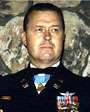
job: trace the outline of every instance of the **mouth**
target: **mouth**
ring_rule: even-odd
[[[40,54],[43,59],[49,59],[53,56],[54,52],[54,45],[53,44],[45,43],[40,45],[40,49],[38,50],[40,50]]]
[[[42,44],[41,43],[40,48],[47,49],[53,49],[53,44],[49,44],[45,43],[46,44]]]
[[[54,47],[48,46],[42,46],[39,48],[46,49],[52,49]]]

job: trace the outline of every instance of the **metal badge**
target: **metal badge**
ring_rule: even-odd
[[[55,89],[59,89],[63,83],[63,80],[57,80],[53,85],[53,86]]]
[[[29,81],[26,79],[22,79],[20,82],[23,88],[25,88],[29,87]]]

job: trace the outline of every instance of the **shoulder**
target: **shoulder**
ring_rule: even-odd
[[[64,79],[68,81],[68,84],[70,82],[71,83],[77,85],[75,86],[80,86],[86,88],[86,89],[89,88],[90,82],[90,77],[82,77],[82,76],[78,74],[78,75],[72,72],[62,65],[61,66],[61,72],[63,75]]]
[[[10,88],[12,88],[16,87],[16,86],[21,80],[27,76],[27,69],[28,68],[24,69],[16,73],[10,74],[9,74],[6,76],[0,77],[0,94],[8,92]]]
[[[19,72],[9,74],[5,76],[0,77],[0,81],[9,81],[15,79],[13,80],[18,79],[20,79],[26,75],[28,71],[28,68],[25,68],[25,69],[18,71]]]

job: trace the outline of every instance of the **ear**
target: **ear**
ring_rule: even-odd
[[[65,42],[66,35],[64,32],[64,40]]]
[[[63,43],[65,41],[66,35],[64,31],[63,36]]]
[[[22,32],[21,39],[22,43],[26,46],[27,45],[26,42],[26,32]]]

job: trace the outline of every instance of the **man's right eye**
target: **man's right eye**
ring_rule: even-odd
[[[43,32],[44,31],[43,28],[37,28],[36,27],[35,32]]]

